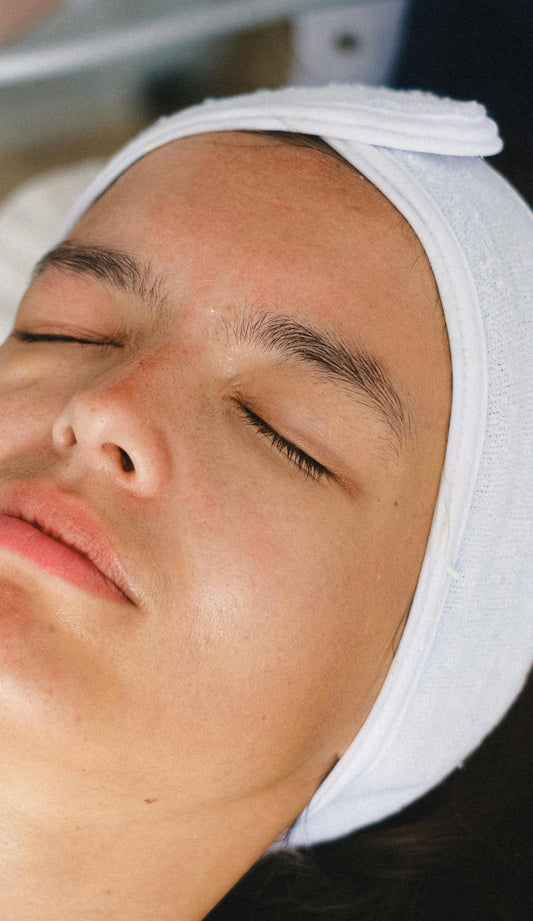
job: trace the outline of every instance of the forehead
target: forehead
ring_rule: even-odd
[[[124,173],[88,213],[109,219],[112,211],[119,207],[148,221],[155,216],[158,225],[187,222],[188,235],[198,230],[204,234],[208,216],[212,235],[219,231],[218,246],[227,239],[264,247],[266,243],[290,241],[293,252],[307,255],[311,245],[317,254],[353,254],[358,243],[356,235],[370,244],[395,240],[390,257],[399,249],[408,250],[416,246],[416,238],[398,212],[376,188],[348,165],[320,151],[291,144],[268,135],[259,136],[245,132],[223,132],[185,138],[166,145],[142,158]]]

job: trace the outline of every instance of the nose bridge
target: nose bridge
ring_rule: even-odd
[[[162,349],[127,358],[112,368],[108,368],[77,388],[54,422],[52,435],[54,444],[70,465],[105,472],[132,491],[146,495],[156,493],[169,478],[171,459],[168,425],[165,419],[164,407],[166,390],[164,383],[165,370]]]
[[[127,406],[149,402],[153,403],[153,396],[159,391],[158,384],[158,378],[163,378],[163,365],[164,361],[161,350],[155,350],[126,358],[114,367],[105,371],[90,382],[80,392],[80,397],[88,401],[94,401],[95,405],[101,400],[111,404],[115,402]],[[142,405],[137,408],[142,409]]]

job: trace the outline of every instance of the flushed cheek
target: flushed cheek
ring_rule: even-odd
[[[173,615],[167,619],[177,627],[176,646],[184,632],[194,651],[215,676],[223,676],[229,687],[248,693],[262,677],[267,684],[273,674],[285,680],[296,669],[308,668],[320,637],[334,636],[337,626],[331,616],[332,606],[338,606],[346,578],[345,567],[338,557],[336,541],[315,524],[290,516],[295,533],[280,516],[271,517],[263,506],[255,515],[234,514],[202,521],[192,534],[190,520],[181,536],[185,544],[186,561],[182,568],[174,567],[173,602],[166,602]],[[320,663],[317,659],[315,671],[320,672]]]
[[[318,591],[326,570],[321,564],[328,555],[328,533],[323,522],[305,513],[305,507],[283,495],[261,494],[261,484],[251,483],[246,486],[244,471],[236,476],[242,482],[242,493],[228,486],[212,489],[202,486],[185,496],[176,515],[178,526],[174,523],[166,533],[173,535],[167,545],[174,548],[175,558],[169,557],[167,571],[175,574],[185,590],[204,590],[207,586],[211,597],[232,599],[227,607],[231,612],[237,599],[244,630],[248,618],[242,610],[244,601],[251,617],[282,604],[307,605],[308,592],[312,583]],[[210,605],[202,605],[199,619],[195,618],[194,629],[207,629],[202,611],[209,611]]]
[[[159,566],[169,577],[167,596],[161,599],[164,606],[171,609],[176,599],[194,640],[199,646],[225,644],[234,645],[253,636],[256,642],[265,626],[276,620],[278,638],[287,633],[294,639],[304,620],[309,623],[310,599],[321,609],[327,603],[331,578],[330,564],[331,530],[326,531],[323,524],[287,502],[255,495],[255,489],[249,490],[247,495],[222,504],[216,493],[205,488],[184,498],[162,530],[166,535],[164,564]]]

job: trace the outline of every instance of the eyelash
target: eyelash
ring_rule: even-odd
[[[273,429],[261,418],[241,403],[236,403],[245,422],[253,427],[262,435],[269,439],[273,447],[286,456],[304,475],[317,481],[325,477],[331,477],[330,471],[291,442],[286,439]]]
[[[103,346],[117,346],[120,344],[114,340],[93,340],[61,334],[40,334],[23,331],[18,331],[14,334],[19,341],[31,343],[38,342],[55,342],[76,344],[80,345]]]

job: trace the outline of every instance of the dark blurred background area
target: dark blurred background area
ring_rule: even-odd
[[[461,99],[477,99],[486,105],[490,114],[499,124],[506,148],[491,162],[507,176],[529,201],[533,201],[533,0],[412,0],[407,13],[402,43],[390,84],[400,88],[420,88]]]

